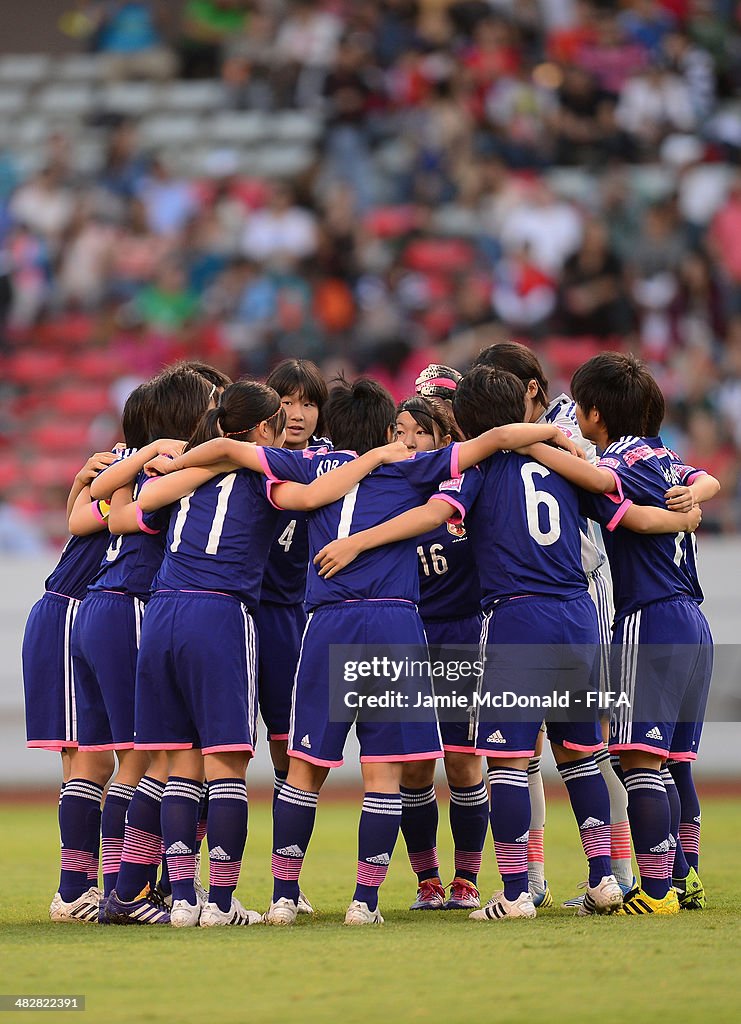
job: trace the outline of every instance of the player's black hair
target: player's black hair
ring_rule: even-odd
[[[207,409],[213,397],[213,386],[203,376],[188,369],[174,369],[159,375],[150,382],[152,405],[151,416],[149,425],[150,439],[169,438],[186,440],[190,437],[199,421]]]
[[[241,380],[228,386],[223,392],[216,408],[208,410],[198,424],[186,446],[188,450],[219,436],[228,436],[240,441],[249,441],[253,431],[262,421],[270,421],[276,435],[281,434],[285,426],[286,417],[279,397],[275,390],[265,384],[250,380]]]
[[[664,413],[664,401],[658,386],[643,362],[634,355],[615,352],[604,352],[590,359],[577,369],[571,383],[573,397],[586,415],[595,408],[602,418],[610,441],[626,435],[639,436],[653,436],[658,432]]]
[[[151,435],[150,425],[152,416],[152,395],[151,382],[144,382],[138,386],[131,392],[126,400],[122,414],[122,427],[126,446],[130,448],[142,448],[150,441]]]
[[[395,432],[395,404],[391,395],[378,381],[363,377],[352,384],[340,375],[332,381],[324,411],[324,424],[336,450],[352,451],[362,454],[389,441],[389,431]]]
[[[535,353],[525,345],[515,342],[504,342],[487,347],[482,350],[474,361],[472,368],[478,366],[487,366],[512,373],[517,377],[527,386],[532,379],[536,382],[538,389],[536,398],[544,407],[548,407],[548,382],[541,365]]]
[[[210,364],[196,360],[185,360],[179,362],[168,368],[165,373],[180,370],[190,370],[201,375],[213,386],[220,390],[224,389],[232,383],[232,379],[229,376]]]
[[[453,401],[453,411],[457,422],[466,437],[470,438],[478,436],[491,428],[514,422],[522,422],[525,414],[525,384],[513,373],[481,365],[475,367],[464,376],[456,391]]]
[[[320,370],[312,361],[306,359],[290,358],[282,361],[273,369],[267,379],[267,384],[275,390],[281,398],[296,393],[304,400],[314,403],[318,407],[319,416],[316,431],[320,435],[324,428],[322,416],[324,407],[328,398],[328,389]]]
[[[435,427],[441,437],[448,433],[455,442],[463,440],[462,436],[449,407],[443,400],[415,395],[402,401],[396,408],[396,418],[403,412],[407,412],[423,430],[435,437]]]

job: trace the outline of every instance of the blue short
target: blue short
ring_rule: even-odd
[[[256,690],[257,634],[251,614],[237,598],[229,595],[203,592],[161,591],[155,593],[149,602],[143,626],[136,679],[136,748],[157,750],[200,748],[205,754],[226,751],[254,751],[256,740]]]
[[[254,617],[259,639],[258,682],[258,696],[260,713],[267,729],[269,740],[287,740],[289,730],[292,694],[302,637],[306,626],[307,617],[302,604],[283,605],[264,601],[259,606]]]
[[[22,650],[23,676],[25,699],[27,746],[60,751],[66,747],[78,747],[77,725],[76,691],[71,651],[72,628],[81,602],[73,598],[48,592],[32,608],[25,627]]]
[[[336,767],[342,765],[344,745],[353,721],[331,721],[330,645],[338,645],[394,645],[396,655],[402,658],[405,647],[411,658],[419,658],[420,650],[426,650],[426,642],[421,620],[415,606],[407,601],[382,600],[366,600],[322,606],[310,614],[302,645],[296,677],[288,746],[290,755],[324,767]],[[355,726],[361,752],[360,762],[394,762],[432,759],[444,756],[435,711],[431,709],[426,721],[356,721]],[[428,675],[424,678],[414,677],[415,688],[432,696],[432,686]]]
[[[531,710],[513,711],[499,717],[485,706],[479,707],[476,737],[476,753],[491,758],[519,758],[532,756],[544,718],[549,740],[567,748],[590,753],[603,746],[596,705],[590,710],[583,699],[586,693],[596,694],[599,687],[599,634],[595,607],[589,596],[585,594],[567,600],[539,595],[512,598],[497,604],[485,615],[481,635],[482,657],[485,651],[487,661],[481,693],[496,696],[508,691],[517,694],[531,694],[541,689],[545,692],[568,689],[572,695],[581,695],[582,701],[572,721],[549,720],[549,711],[545,709],[539,717],[528,720]],[[533,688],[533,676],[537,673],[538,679],[547,680],[547,686]]]
[[[449,656],[457,661],[455,648],[464,647],[479,647],[483,615],[479,614],[458,619],[442,620],[428,620],[424,622],[424,627],[430,649],[431,660],[439,659],[444,661],[444,652],[435,650],[439,647],[453,648]],[[475,754],[475,712],[472,706],[467,721],[445,721],[445,710],[439,713],[439,725],[445,751]],[[463,660],[467,660],[468,654],[462,655]]]
[[[134,746],[134,698],[138,647],[145,605],[143,601],[129,594],[107,591],[92,591],[83,601],[76,617],[72,634],[72,651],[76,684],[79,748],[92,750],[129,749]]]
[[[612,651],[612,689],[626,693],[631,706],[616,707],[611,718],[609,748],[613,752],[640,750],[677,760],[696,760],[711,679],[713,659],[713,642],[708,623],[696,602],[689,598],[677,598],[649,604],[617,622]]]

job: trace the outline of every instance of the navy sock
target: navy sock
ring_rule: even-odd
[[[439,867],[436,844],[439,815],[434,784],[420,789],[400,787],[401,813],[401,828],[412,868],[420,882],[427,879],[439,877]]]
[[[682,879],[687,877],[689,870],[689,866],[686,860],[679,837],[679,830],[681,814],[680,799],[672,776],[668,768],[664,767],[661,772],[670,808],[670,833],[669,838],[670,842],[669,861],[668,865],[670,878]]]
[[[199,812],[196,836],[196,850],[199,851],[201,844],[206,836],[207,832],[208,804],[208,783],[204,781],[202,784],[199,808]]]
[[[476,885],[482,858],[482,853],[486,838],[489,814],[489,803],[487,790],[483,780],[474,787],[458,787],[450,786],[450,797],[449,818],[454,843],[455,875]]]
[[[299,876],[314,827],[318,797],[318,793],[301,790],[285,782],[275,801],[273,816],[273,838],[272,871],[274,881],[273,902],[285,897],[298,903],[299,891]]]
[[[135,791],[135,787],[113,782],[107,791],[102,812],[101,826],[104,894],[107,897],[116,886],[123,848],[126,818],[127,812]]]
[[[274,810],[275,807],[275,803],[283,785],[287,778],[288,772],[282,770],[274,769],[274,784],[272,801]]]
[[[123,847],[116,889],[117,896],[126,903],[134,900],[148,885],[152,887],[156,881],[157,869],[161,859],[161,803],[166,783],[145,775],[137,786],[127,813]]]
[[[625,783],[628,794],[628,812],[634,848],[643,890],[652,898],[661,899],[668,893],[671,882],[668,865],[670,844],[669,838],[671,821],[670,806],[660,771],[651,769],[631,769],[624,772]]]
[[[688,761],[681,762],[670,761],[667,766],[674,780],[680,800],[681,812],[678,837],[682,847],[688,865],[697,871],[699,867],[699,855],[701,820],[701,809],[694,783],[692,772],[692,762]]]
[[[209,781],[209,815],[208,828],[210,879],[209,901],[216,904],[224,913],[230,910],[232,896],[238,883],[248,826],[248,803],[245,779],[234,778]]]
[[[558,765],[558,770],[567,788],[573,812],[579,828],[581,841],[589,866],[589,886],[597,886],[602,878],[612,873],[610,850],[610,803],[608,790],[601,772],[592,755],[576,761],[568,762]]]
[[[59,820],[61,843],[61,867],[59,889],[62,899],[66,902],[73,902],[89,889],[92,883],[89,878],[93,862],[97,862],[100,843],[101,803],[104,788],[86,779],[71,779],[66,784],[60,798],[59,809]]]
[[[378,889],[385,879],[398,835],[402,817],[402,799],[400,794],[365,792],[359,824],[357,882],[353,899],[366,903],[371,912],[378,907]]]
[[[193,906],[196,902],[194,887],[196,836],[202,788],[200,780],[171,776],[166,785],[162,801],[161,817],[165,855],[163,869],[167,867],[173,900],[186,900]]]
[[[490,820],[497,862],[504,884],[504,895],[507,900],[515,900],[522,892],[528,892],[528,836],[531,811],[527,769],[491,768],[488,773],[491,790],[491,805]]]

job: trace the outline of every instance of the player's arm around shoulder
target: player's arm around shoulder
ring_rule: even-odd
[[[608,468],[588,462],[585,457],[575,458],[567,452],[546,444],[540,443],[517,449],[520,454],[528,455],[582,489],[595,494],[612,494],[620,491],[617,475]]]
[[[116,490],[134,481],[146,462],[160,455],[177,455],[181,453],[185,442],[169,439],[161,439],[152,443],[125,458],[119,458],[110,465],[91,482],[91,495],[93,499],[110,498]]]
[[[631,504],[620,520],[619,525],[637,533],[646,534],[664,534],[693,533],[699,527],[702,517],[701,509],[699,504],[694,506],[685,512],[675,512],[653,506],[646,506]]]

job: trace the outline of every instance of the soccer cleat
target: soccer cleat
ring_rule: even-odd
[[[298,914],[305,915],[314,915],[314,909],[310,902],[302,891],[299,891],[297,907]]]
[[[282,897],[275,902],[271,902],[269,909],[263,916],[263,920],[265,924],[275,926],[288,926],[294,924],[298,915],[298,907],[296,902],[285,897]]]
[[[55,893],[49,909],[50,920],[57,923],[75,921],[90,922],[97,922],[99,918],[99,908],[102,898],[101,890],[93,886],[75,900],[70,902],[65,902],[59,892]]]
[[[97,923],[102,924],[107,924],[109,923],[106,918],[106,910],[108,897],[102,894],[101,895],[98,906],[98,912]]]
[[[564,902],[560,905],[567,909],[577,909],[583,906],[584,899],[584,893]],[[637,887],[637,880],[634,876],[630,884],[626,884],[618,880],[618,884],[624,897],[629,892]],[[588,888],[588,881],[583,881],[578,884],[577,888],[584,889]]]
[[[159,882],[157,882],[152,893],[153,897],[169,909],[173,904],[173,898],[172,893],[166,893],[163,891]]]
[[[104,923],[118,925],[165,925],[170,923],[170,917],[168,909],[158,896],[147,885],[133,901],[126,902],[119,899],[115,890],[110,893],[105,910],[105,919]]]
[[[433,878],[421,881],[418,887],[416,901],[408,908],[411,910],[440,910],[444,908],[445,902],[445,890],[440,883],[439,879]]]
[[[645,915],[649,914],[666,915],[674,915],[679,913],[680,907],[676,891],[672,888],[662,899],[654,899],[644,892],[639,886],[627,893],[623,900],[623,906],[616,913],[622,915]]]
[[[553,905],[553,897],[546,880],[544,880],[544,888],[537,887],[531,884],[529,888],[533,904],[536,909],[545,909]]]
[[[688,875],[682,879],[672,879],[672,887],[676,892],[680,908],[688,910],[703,910],[706,905],[706,898],[703,885],[695,869],[690,867]]]
[[[263,919],[259,912],[246,909],[236,898],[232,897],[230,909],[226,912],[221,911],[217,904],[209,902],[201,909],[200,918],[200,927],[231,926],[247,926],[262,923]]]
[[[384,924],[384,919],[381,915],[378,907],[372,911],[368,907],[367,903],[355,900],[353,900],[347,910],[344,921],[344,925],[357,926],[375,924]]]
[[[480,895],[476,886],[468,880],[456,877],[450,885],[450,895],[443,905],[443,910],[473,910],[480,908]]]
[[[175,900],[170,911],[170,922],[173,927],[196,927],[199,923],[202,910],[202,906],[198,900],[194,906],[184,899],[182,900]]]
[[[617,911],[623,906],[623,892],[614,875],[609,875],[602,878],[599,884],[593,887],[587,886],[583,898],[582,904],[577,911],[577,916],[585,917],[594,914],[609,914]]]
[[[536,918],[536,910],[529,892],[523,892],[515,900],[510,901],[505,898],[502,890],[494,894],[488,902],[481,908],[468,915],[469,919],[481,921],[496,920],[506,918]]]

